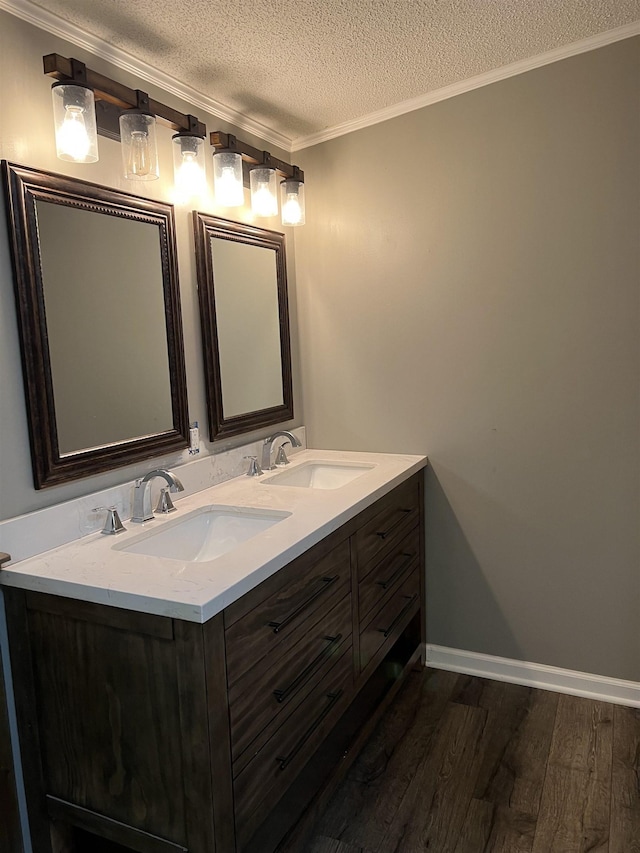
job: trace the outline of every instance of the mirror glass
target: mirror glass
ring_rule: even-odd
[[[194,219],[200,302],[207,382],[211,439],[237,434],[293,418],[293,410],[284,234],[196,213]]]
[[[55,175],[5,164],[10,231],[12,238],[16,290],[36,487],[40,488],[113,468],[187,444],[188,422],[172,206]]]
[[[172,419],[169,367],[165,333],[164,304],[158,228],[152,224],[59,205],[40,200],[35,204],[59,450],[61,455],[171,429]],[[94,264],[96,245],[110,259],[108,264]]]

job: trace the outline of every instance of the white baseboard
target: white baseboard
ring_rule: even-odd
[[[552,666],[516,660],[435,645],[426,644],[426,666],[471,675],[604,701],[632,707],[640,707],[640,683],[559,668]]]

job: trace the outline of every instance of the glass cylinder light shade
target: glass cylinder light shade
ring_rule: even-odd
[[[206,171],[204,138],[192,135],[178,133],[172,137],[173,146],[174,176],[176,191],[181,199],[186,200],[206,194]]]
[[[59,159],[72,162],[89,163],[98,161],[97,134],[94,93],[90,88],[76,84],[60,83],[52,86],[52,92],[57,154]]]
[[[264,167],[251,168],[250,175],[251,202],[253,214],[260,217],[269,217],[277,215],[278,207],[277,175],[275,169]]]
[[[280,183],[281,193],[281,208],[282,212],[281,219],[283,225],[296,226],[305,224],[305,205],[304,182],[293,179],[285,179]]]
[[[222,151],[213,155],[214,169],[214,188],[216,204],[229,207],[242,206],[244,202],[243,180],[242,173],[242,158],[240,154],[229,151]]]
[[[155,116],[136,110],[129,110],[121,114],[119,119],[124,172],[126,178],[136,180],[156,180],[159,176],[159,168],[156,137],[156,123]]]

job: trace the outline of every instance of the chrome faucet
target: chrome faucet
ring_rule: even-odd
[[[262,451],[262,458],[261,467],[263,471],[272,470],[274,466],[271,461],[271,458],[274,444],[277,438],[281,437],[285,438],[291,443],[292,447],[301,447],[301,442],[291,431],[283,430],[275,433],[264,440]]]
[[[151,481],[157,477],[163,478],[169,486],[169,491],[174,493],[183,491],[184,488],[180,480],[171,472],[165,469],[154,469],[143,477],[135,482],[133,510],[131,521],[141,523],[153,519],[154,517],[151,507]],[[165,494],[164,506],[166,507],[167,503],[167,498],[171,504],[168,494]],[[161,511],[167,512],[171,510],[166,508]]]

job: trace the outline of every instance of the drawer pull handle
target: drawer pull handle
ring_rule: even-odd
[[[397,556],[405,558],[401,563],[396,571],[386,580],[376,582],[385,590],[392,586],[395,582],[404,572],[414,558],[415,554],[405,552]]]
[[[329,701],[314,722],[307,730],[289,754],[285,757],[277,757],[276,761],[280,763],[280,770],[283,771],[291,762],[300,751],[334,706],[342,696],[343,690],[339,689],[338,691],[326,694],[326,697]]]
[[[383,634],[385,638],[389,636],[397,625],[411,608],[418,597],[417,592],[412,596],[403,596],[404,598],[409,599],[406,605],[396,617],[387,629],[378,629]]]
[[[395,530],[398,525],[402,522],[403,518],[399,518],[389,529],[384,531],[380,531],[375,534],[383,540],[386,538]],[[398,510],[402,515],[404,517],[414,511],[410,508]]]
[[[342,634],[339,634],[334,637],[324,637],[329,643],[285,689],[277,689],[273,691],[274,695],[279,703],[281,703],[291,696],[295,694],[322,664],[336,649],[340,645],[342,638]]]
[[[278,633],[291,623],[323,593],[333,584],[338,580],[339,575],[322,578],[322,586],[311,595],[286,617],[280,622],[271,621],[267,624],[272,628],[274,633]]]

